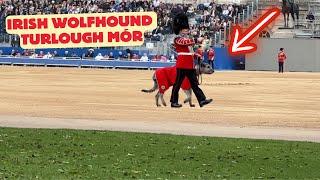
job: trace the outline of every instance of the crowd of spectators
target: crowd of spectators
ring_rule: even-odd
[[[4,24],[5,17],[12,15],[24,15],[47,14],[64,14],[87,13],[114,12],[131,12],[154,11],[158,14],[158,27],[151,32],[146,32],[145,37],[156,41],[160,41],[165,39],[164,35],[172,33],[172,19],[177,13],[184,12],[196,20],[192,27],[193,35],[197,37],[202,36],[202,37],[207,36],[209,39],[213,37],[214,33],[227,26],[229,21],[233,21],[238,13],[242,12],[243,5],[227,4],[216,4],[214,1],[207,4],[180,4],[164,3],[159,0],[120,0],[120,2],[113,0],[8,0],[4,1],[0,1],[0,30],[4,31],[5,22]]]
[[[205,37],[203,36],[213,37],[215,32],[216,34],[220,29],[224,31],[225,27],[229,26],[229,22],[237,21],[238,15],[242,11],[244,7],[243,5],[227,4],[216,4],[213,2],[206,6],[202,4],[198,5],[198,14],[196,14],[196,22],[193,27],[194,33],[200,36]]]
[[[168,58],[167,56],[163,55],[148,55],[147,53],[143,53],[142,55],[135,53],[128,49],[125,52],[121,51],[117,52],[117,56],[112,53],[115,51],[111,51],[104,54],[100,52],[96,53],[94,49],[88,49],[86,53],[84,53],[80,56],[73,52],[71,54],[70,52],[66,50],[63,54],[59,54],[56,50],[45,52],[42,50],[38,52],[34,50],[29,50],[25,49],[21,51],[19,51],[13,48],[11,52],[6,54],[0,49],[0,56],[22,57],[30,58],[49,59],[76,59],[99,60],[116,60],[137,61],[141,61],[145,62],[150,61],[164,61],[162,62],[174,61],[174,57]]]
[[[140,61],[145,62],[152,61],[171,62],[175,62],[175,57],[173,53],[169,56],[158,54],[149,54],[145,52],[140,55],[139,53],[131,51],[129,48],[124,51],[101,51],[90,48],[86,50],[86,53],[84,53],[80,56],[75,52],[70,53],[68,50],[58,53],[57,50],[43,50],[37,51],[29,49],[13,49],[9,52],[5,53],[0,48],[0,56],[22,58],[50,59],[76,59],[97,60],[110,60],[133,61]],[[197,52],[202,51],[202,58],[205,58],[206,54],[208,59],[210,55],[210,50],[214,51],[212,46],[206,50],[201,47],[201,46],[194,50]]]
[[[119,2],[114,0],[6,0],[0,2],[0,35],[5,32],[5,17],[12,15],[24,15],[47,14],[65,14],[88,13],[115,12],[132,12],[155,11],[158,17],[157,28],[150,32],[145,33],[146,40],[161,41],[165,40],[165,36],[172,33],[172,20],[175,15],[181,12],[185,12],[190,17],[191,33],[195,39],[200,37],[203,38],[202,45],[200,45],[204,50],[208,50],[216,33],[226,28],[231,21],[237,20],[238,14],[245,8],[244,5],[226,4],[216,4],[214,0],[210,3],[202,4],[180,4],[164,3],[159,0],[119,0]],[[56,51],[48,52],[42,52],[36,53],[31,50],[25,50],[21,52],[12,51],[11,56],[26,56],[34,58],[56,58],[60,56],[68,58],[83,58],[101,60],[113,60],[117,59],[135,61],[174,61],[174,56],[156,55],[148,56],[146,53],[141,55],[130,52],[119,52],[116,57],[112,52],[107,54],[95,53],[93,49],[88,49],[87,53],[81,54],[70,53],[66,50],[64,54],[59,55]],[[12,36],[11,43],[13,47],[19,46],[19,41],[18,36]],[[195,49],[200,48],[195,46]]]

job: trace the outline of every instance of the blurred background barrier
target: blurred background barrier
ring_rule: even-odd
[[[246,70],[256,70],[277,71],[278,69],[277,53],[278,53],[280,48],[284,48],[285,52],[287,56],[287,60],[285,63],[284,71],[316,72],[320,72],[320,63],[319,59],[320,55],[320,40],[303,39],[299,38],[300,39],[262,39],[259,44],[259,48],[257,52],[246,56]]]
[[[8,55],[14,50],[17,51],[23,50],[19,48],[6,47],[4,48],[0,48],[3,52],[0,58],[0,64],[19,65],[30,65],[53,66],[64,66],[87,67],[96,67],[129,68],[136,68],[151,69],[175,65],[175,61],[158,59],[153,59],[153,55],[149,55],[149,60],[145,62],[139,60],[133,60],[123,59],[119,56],[119,52],[125,53],[125,51],[112,50],[108,49],[98,50],[94,53],[99,53],[114,54],[114,58],[109,60],[97,60],[93,58],[83,57],[73,56],[75,57],[65,57],[64,54],[66,51],[71,54],[78,53],[86,52],[88,50],[80,49],[63,49],[59,50],[51,49],[47,49],[35,50],[36,53],[51,51],[55,51],[59,52],[58,57],[46,58],[36,58],[20,56],[20,57]],[[229,56],[226,48],[214,48],[215,52],[215,69],[220,70],[243,70],[245,65],[245,56],[237,57],[233,57]],[[208,62],[207,54],[205,54],[204,59],[205,62]]]

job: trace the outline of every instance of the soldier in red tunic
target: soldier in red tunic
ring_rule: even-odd
[[[283,73],[283,68],[285,60],[286,62],[286,58],[287,58],[285,53],[284,52],[284,48],[280,48],[280,52],[278,53],[278,57],[279,69],[279,73]]]
[[[201,46],[196,50],[195,55],[195,56],[198,62],[199,62],[203,61],[204,53],[203,47]]]
[[[213,48],[212,47],[211,45],[210,48],[207,52],[208,54],[208,61],[209,63],[212,67],[214,70],[214,64],[215,56],[215,52]]]
[[[178,103],[179,93],[180,88],[183,81],[187,76],[191,85],[193,91],[196,96],[200,106],[201,107],[212,102],[212,99],[207,99],[202,91],[198,86],[198,81],[196,75],[196,71],[194,67],[194,54],[191,49],[195,43],[192,38],[188,37],[189,33],[189,28],[188,17],[184,14],[180,13],[174,18],[173,25],[174,34],[178,35],[174,40],[174,44],[177,54],[177,58],[176,67],[177,69],[176,80],[173,86],[171,98],[171,107],[178,108],[182,107],[182,105]]]

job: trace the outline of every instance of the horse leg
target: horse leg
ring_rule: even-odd
[[[295,11],[297,21],[297,25],[299,25],[299,17],[300,11],[299,13],[300,9],[299,11],[299,6],[297,3],[295,6],[295,9],[294,13]]]
[[[292,12],[290,13],[293,20],[293,27],[295,27],[295,21],[294,12]]]
[[[284,27],[287,27],[286,17],[286,13],[283,13],[284,21],[285,25],[284,23]]]
[[[298,9],[295,13],[297,21],[297,25],[299,26],[299,11]]]

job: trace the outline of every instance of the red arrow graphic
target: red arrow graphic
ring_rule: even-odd
[[[229,50],[229,54],[235,56],[253,52],[257,50],[257,45],[249,42],[256,36],[264,29],[273,21],[279,16],[281,12],[279,8],[273,8],[269,10],[262,16],[253,24],[243,33],[242,34],[242,29],[238,24],[232,27],[231,38],[228,50]]]

